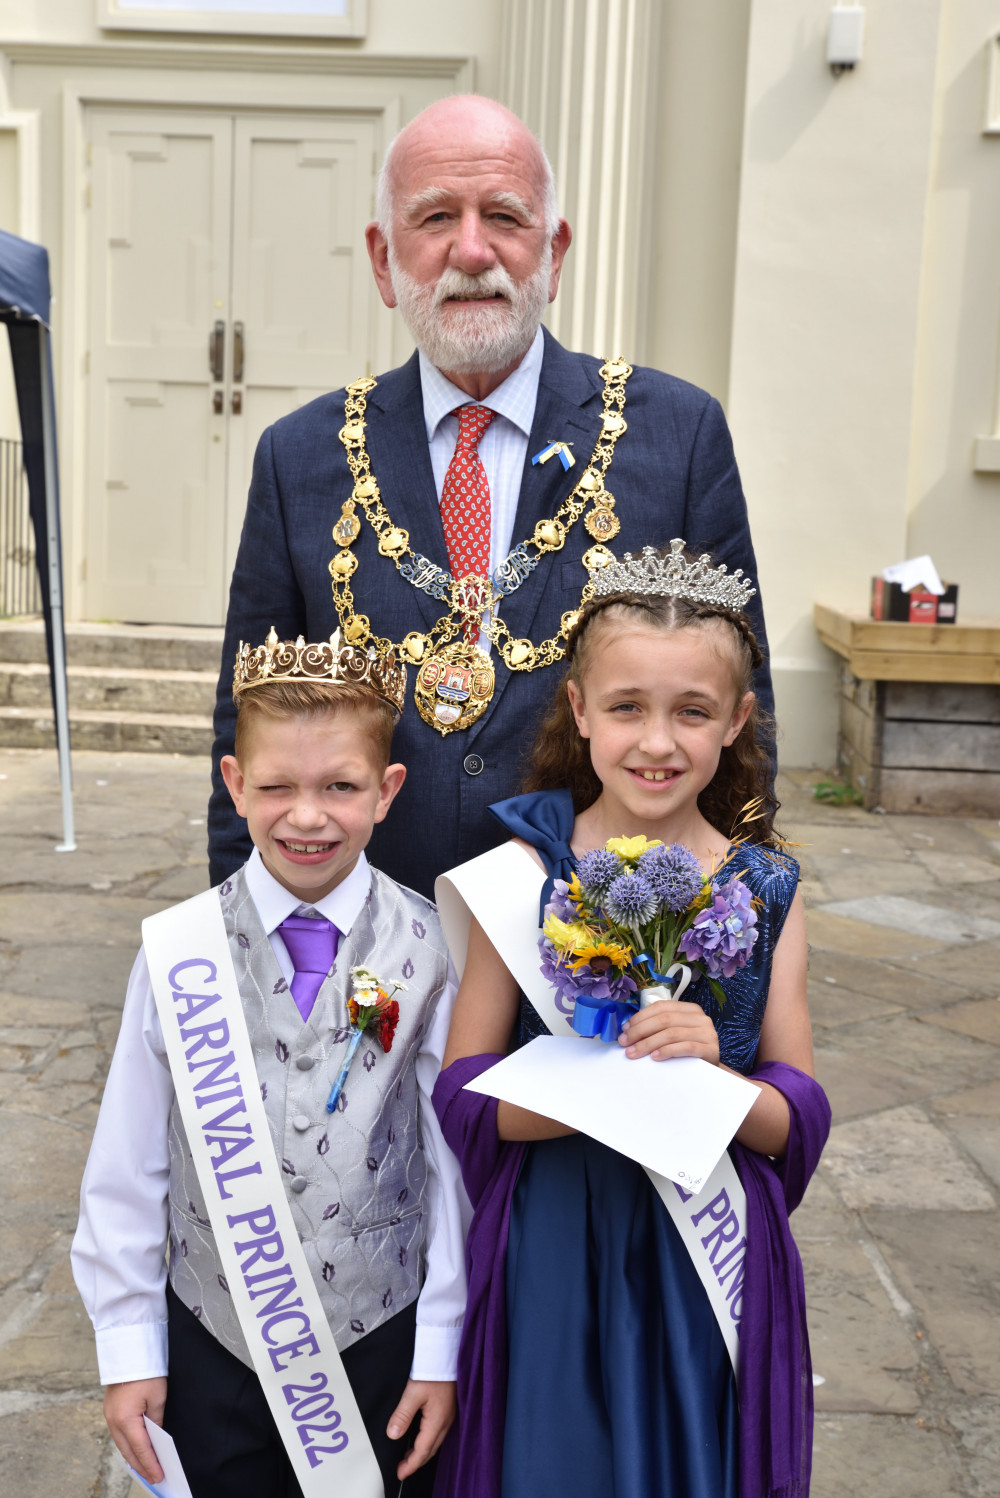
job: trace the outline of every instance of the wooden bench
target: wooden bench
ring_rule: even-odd
[[[880,807],[888,812],[1000,817],[1000,619],[968,618],[954,625],[927,625],[873,621],[867,616],[816,603],[813,617],[821,641],[841,657],[839,696],[840,720],[838,755],[839,765],[863,794],[866,809]]]

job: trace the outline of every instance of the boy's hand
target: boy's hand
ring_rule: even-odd
[[[410,1427],[417,1413],[421,1411],[421,1423],[413,1445],[407,1454],[397,1467],[397,1477],[402,1481],[417,1470],[435,1455],[455,1418],[457,1410],[456,1387],[455,1382],[414,1380],[410,1379],[387,1427],[387,1435],[394,1440],[402,1437]]]
[[[623,1027],[618,1043],[626,1047],[626,1054],[632,1059],[649,1054],[656,1061],[682,1056],[694,1056],[718,1066],[720,1058],[718,1035],[711,1019],[697,1004],[684,1001],[667,1000],[655,1002],[632,1015]]]
[[[155,1424],[162,1425],[167,1393],[167,1378],[162,1377],[108,1385],[105,1392],[103,1410],[108,1427],[118,1449],[128,1462],[151,1483],[162,1482],[164,1474],[154,1452],[143,1421],[144,1413]]]

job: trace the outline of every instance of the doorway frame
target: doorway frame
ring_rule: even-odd
[[[154,108],[263,115],[307,115],[368,114],[373,118],[378,143],[375,166],[403,122],[405,84],[430,83],[436,98],[474,88],[474,64],[471,58],[407,58],[307,55],[288,49],[262,63],[259,53],[214,51],[198,58],[186,51],[181,58],[129,48],[130,73],[121,76],[122,57],[112,71],[103,49],[87,48],[87,65],[102,67],[97,76],[65,78],[59,90],[62,161],[59,300],[65,314],[58,319],[58,408],[59,412],[67,618],[88,618],[86,495],[88,370],[88,205],[87,114],[91,108]],[[389,309],[383,307],[373,280],[373,369],[390,368],[404,336]],[[40,61],[32,48],[31,63]]]

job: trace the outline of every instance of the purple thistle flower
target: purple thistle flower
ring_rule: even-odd
[[[577,868],[577,875],[586,894],[592,902],[598,902],[614,879],[620,875],[622,866],[617,855],[601,848],[588,851],[580,858]]]
[[[711,904],[698,914],[693,925],[681,938],[678,949],[685,958],[700,964],[710,978],[731,977],[747,963],[757,938],[756,917],[749,888],[740,879],[732,879],[723,885],[715,887]]]
[[[632,927],[640,925],[656,913],[657,900],[643,874],[630,872],[618,875],[608,887],[603,899],[603,906],[606,913],[613,921]]]
[[[655,897],[671,912],[678,913],[687,909],[702,890],[702,879],[700,866],[694,854],[682,844],[676,843],[669,846],[652,847],[640,856],[636,869],[646,880]]]

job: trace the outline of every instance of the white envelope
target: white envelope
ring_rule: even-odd
[[[163,1428],[158,1426],[144,1415],[143,1419],[156,1456],[164,1473],[164,1480],[154,1485],[136,1471],[115,1447],[115,1454],[123,1467],[131,1474],[134,1481],[157,1498],[192,1498],[191,1491],[182,1467],[173,1439]]]
[[[679,1058],[656,1062],[647,1057],[631,1060],[617,1043],[549,1036],[537,1038],[467,1084],[466,1089],[535,1111],[586,1134],[695,1193],[708,1178],[759,1095],[759,1088],[742,1078],[696,1058]]]

